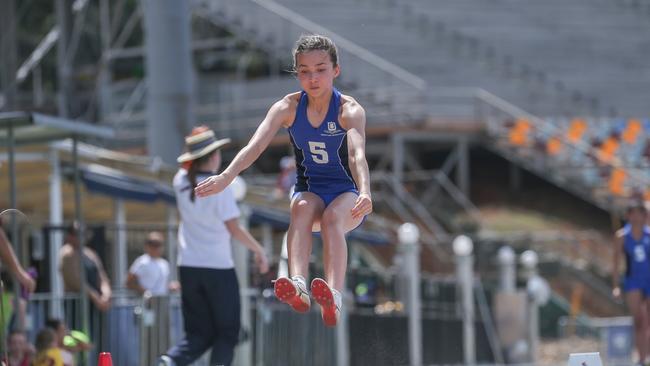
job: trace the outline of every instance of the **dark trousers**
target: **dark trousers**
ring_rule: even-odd
[[[238,341],[240,326],[240,298],[237,277],[234,269],[216,269],[189,267],[180,266],[179,271],[179,276],[181,287],[182,311],[184,319],[184,327],[185,335],[179,344],[169,350],[166,354],[173,359],[177,366],[185,366],[190,364],[202,355],[206,350],[211,349],[210,365],[230,365],[232,361],[235,347]]]

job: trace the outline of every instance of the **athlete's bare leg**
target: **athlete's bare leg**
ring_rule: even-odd
[[[635,339],[637,350],[639,354],[639,362],[644,363],[647,356],[647,314],[645,308],[645,302],[643,299],[642,291],[635,291],[626,292],[625,298],[627,305],[633,317],[635,333]]]
[[[291,276],[301,276],[307,280],[309,277],[309,263],[312,250],[312,227],[315,222],[319,222],[324,209],[324,204],[321,198],[315,194],[310,192],[301,192],[294,197],[291,203],[291,219],[289,228],[287,241],[289,272]]]
[[[324,265],[326,280],[330,287],[342,293],[344,288],[347,265],[347,244],[345,238],[345,234],[359,225],[364,218],[353,219],[350,212],[354,206],[358,196],[352,192],[348,192],[342,194],[332,201],[328,207],[324,210],[321,220],[321,233],[323,241],[323,251]]]

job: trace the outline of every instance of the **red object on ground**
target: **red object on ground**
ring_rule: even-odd
[[[102,352],[99,354],[98,365],[99,366],[113,366],[111,355],[109,352]]]

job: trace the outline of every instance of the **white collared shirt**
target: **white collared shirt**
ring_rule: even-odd
[[[194,203],[190,199],[190,183],[185,169],[179,169],[173,180],[173,185],[176,196],[177,206],[179,210],[181,219],[178,232],[178,266],[226,269],[234,268],[231,246],[231,236],[224,222],[240,217],[240,212],[233,194],[231,187],[227,187],[223,192],[206,197],[195,197]],[[205,174],[198,174],[196,180],[197,184],[209,176]]]

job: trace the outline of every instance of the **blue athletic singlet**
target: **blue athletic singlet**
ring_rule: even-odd
[[[624,282],[624,291],[640,290],[646,295],[650,294],[650,228],[644,227],[642,237],[638,241],[633,237],[630,224],[623,227],[624,233],[624,252],[626,260],[626,272]]]
[[[326,206],[339,195],[346,192],[353,192],[358,193],[356,184],[352,177],[348,164],[347,131],[342,128],[338,120],[341,95],[338,90],[333,89],[333,94],[331,98],[327,113],[321,124],[316,129],[311,125],[307,116],[307,109],[308,99],[307,94],[303,91],[300,96],[300,100],[297,107],[295,120],[288,130],[295,155],[297,180],[295,186],[295,192],[313,192],[323,199]]]

